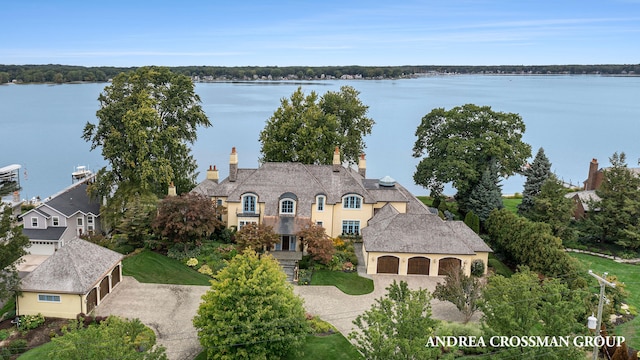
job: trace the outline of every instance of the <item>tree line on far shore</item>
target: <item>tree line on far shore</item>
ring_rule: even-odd
[[[235,67],[213,66],[189,66],[171,67],[170,70],[175,73],[188,76],[199,81],[237,81],[260,80],[314,80],[347,78],[378,79],[390,79],[437,74],[519,74],[526,75],[567,74],[571,75],[588,74],[613,75],[640,75],[640,64],[604,64],[602,65],[502,65],[496,66],[444,65],[368,66],[290,66],[286,67],[270,66],[251,66]],[[89,67],[53,64],[41,65],[0,65],[0,84],[12,82],[21,83],[59,83],[82,82],[104,82],[109,81],[120,73],[135,71],[137,67]]]

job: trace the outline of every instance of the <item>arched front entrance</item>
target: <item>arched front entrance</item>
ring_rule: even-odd
[[[425,257],[413,257],[408,260],[408,265],[407,274],[429,275],[430,265],[430,259]]]
[[[455,271],[459,271],[460,268],[461,270],[461,260],[456,258],[444,258],[439,261],[439,264],[438,275],[443,276],[450,272]]]
[[[399,262],[399,258],[394,256],[382,256],[377,258],[377,274],[398,274]]]

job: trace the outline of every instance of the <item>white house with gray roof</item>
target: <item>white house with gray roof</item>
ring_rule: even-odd
[[[416,257],[430,259],[429,266],[414,273],[425,275],[437,275],[441,260],[451,258],[468,273],[471,261],[478,258],[487,264],[487,255],[491,250],[477,235],[463,224],[445,222],[435,215],[405,188],[388,176],[377,179],[366,178],[366,162],[363,154],[356,169],[342,165],[339,152],[336,147],[332,165],[309,165],[298,163],[265,163],[254,169],[238,168],[238,154],[233,147],[229,160],[229,176],[220,182],[217,167],[210,167],[205,180],[196,186],[192,191],[206,195],[218,204],[226,207],[227,213],[223,219],[227,226],[239,229],[247,223],[261,223],[273,226],[275,232],[280,234],[280,242],[271,250],[277,258],[286,252],[292,258],[301,258],[303,250],[297,235],[299,223],[309,221],[323,226],[329,236],[334,237],[347,234],[363,236],[364,250],[368,273],[385,273],[408,274],[406,260]],[[380,260],[389,259],[385,256],[398,258],[395,268],[389,265],[379,266]],[[383,223],[393,225],[384,228]]]
[[[21,294],[17,296],[16,307],[16,315],[34,315],[40,313],[47,317],[68,318],[75,318],[80,313],[89,314],[113,289],[122,279],[122,267],[121,262],[123,255],[100,246],[81,239],[73,238],[30,273],[21,280]]]
[[[35,208],[21,215],[24,224],[23,233],[31,240],[31,246],[26,250],[33,255],[50,255],[63,246],[66,241],[87,233],[100,232],[100,203],[96,200],[90,199],[87,193],[88,184],[95,177],[91,177],[74,184],[47,199]]]

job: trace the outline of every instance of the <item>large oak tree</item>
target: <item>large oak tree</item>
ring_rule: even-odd
[[[334,150],[336,146],[340,149],[344,161],[355,164],[365,147],[364,136],[370,135],[374,121],[366,116],[368,109],[358,98],[359,92],[350,86],[342,86],[339,92],[327,92],[320,99],[314,91],[305,96],[300,86],[289,98],[281,98],[281,105],[268,120],[259,137],[263,162],[299,162],[307,164],[331,164]]]
[[[417,167],[414,177],[415,183],[431,190],[433,195],[439,195],[443,190],[444,184],[451,183],[457,190],[457,197],[463,211],[467,211],[467,201],[472,191],[480,181],[483,173],[494,160],[499,175],[505,177],[512,175],[520,171],[526,160],[531,154],[531,147],[522,140],[525,129],[525,125],[520,115],[513,113],[495,112],[488,106],[478,106],[471,103],[448,110],[437,108],[424,116],[415,133],[417,139],[413,148],[414,157],[422,158]]]
[[[189,191],[195,184],[195,171],[197,167],[189,147],[196,139],[198,126],[207,127],[211,125],[200,105],[200,100],[189,77],[172,73],[168,68],[156,67],[142,67],[132,72],[122,73],[115,77],[99,96],[100,108],[97,112],[98,124],[86,123],[82,138],[91,144],[91,150],[102,148],[102,154],[109,166],[99,170],[97,180],[91,190],[103,196],[110,196],[120,184],[127,183],[152,192],[160,197],[164,196],[170,183],[174,182],[179,193]]]

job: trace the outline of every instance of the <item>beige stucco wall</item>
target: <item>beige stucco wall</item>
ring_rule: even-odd
[[[430,262],[429,276],[437,276],[438,272],[439,260],[446,258],[455,258],[461,260],[461,264],[465,274],[470,277],[471,262],[476,259],[479,259],[483,261],[485,265],[485,274],[488,266],[488,253],[484,252],[480,252],[473,255],[432,254],[402,253],[366,252],[363,246],[363,254],[366,260],[367,274],[376,274],[377,270],[377,258],[383,256],[394,256],[400,259],[399,264],[398,275],[407,275],[408,261],[410,258],[418,256],[429,258]]]
[[[24,292],[19,296],[17,298],[17,315],[36,315],[40,313],[46,317],[51,317],[75,319],[78,313],[86,313],[85,297],[84,295],[72,294],[64,294],[37,292]],[[58,295],[62,298],[60,303],[42,302],[38,301],[38,294]]]

